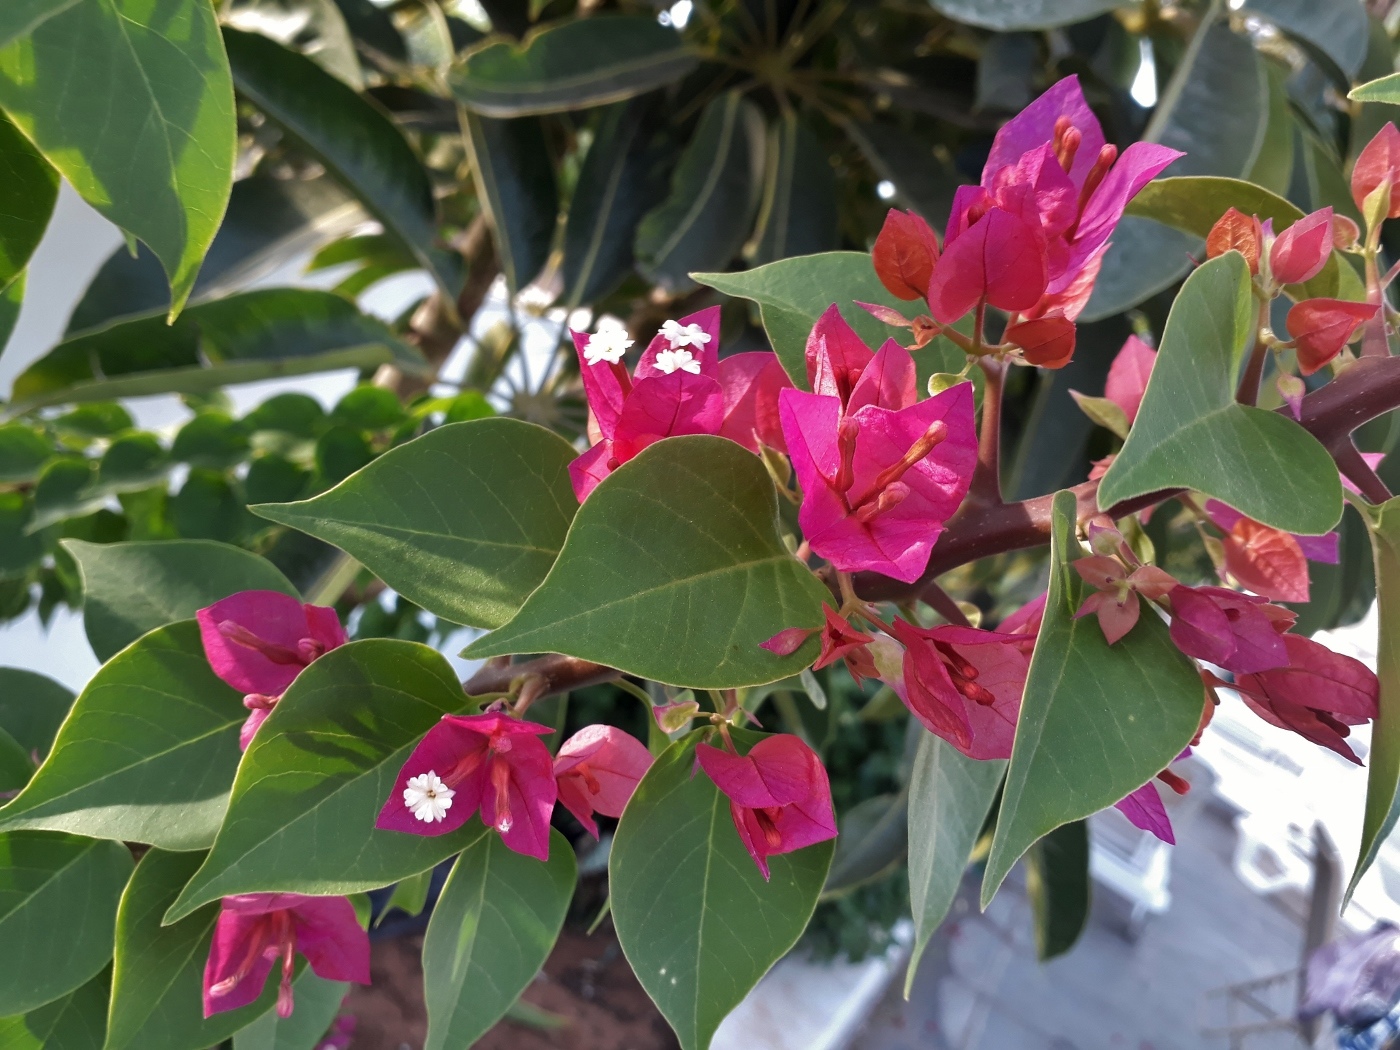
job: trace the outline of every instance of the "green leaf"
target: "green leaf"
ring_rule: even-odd
[[[1269,86],[1269,103],[1266,131],[1257,156],[1247,175],[1248,181],[1261,185],[1276,193],[1286,193],[1291,186],[1297,149],[1295,123],[1290,104],[1287,84],[1291,70],[1274,63],[1265,63]]]
[[[496,249],[509,291],[513,294],[528,284],[544,268],[554,238],[559,201],[553,166],[541,122],[535,117],[500,121],[464,111],[462,121],[478,194],[495,234]]]
[[[1320,4],[1312,0],[1247,0],[1245,7],[1246,12],[1263,16],[1311,53],[1319,53],[1336,66],[1336,71],[1342,81],[1349,81],[1356,77],[1366,57],[1370,30],[1367,13],[1360,0],[1333,0]]]
[[[1235,403],[1234,393],[1253,346],[1256,307],[1247,266],[1242,256],[1232,251],[1203,264],[1188,278],[1172,306],[1153,373],[1129,438],[1100,483],[1097,499],[1105,509],[1133,496],[1183,486],[1218,499],[1249,517],[1290,533],[1323,534],[1335,525],[1341,514],[1341,488],[1336,467],[1325,449],[1295,421],[1281,414]]]
[[[23,1014],[76,990],[102,971],[112,957],[112,940],[118,901],[134,867],[130,852],[120,843],[50,833],[26,831],[0,834],[0,940],[7,948],[0,956],[0,1016]]]
[[[0,725],[0,792],[15,794],[27,783],[34,773],[35,765],[30,754]]]
[[[421,356],[378,320],[360,312],[354,304],[332,293],[308,289],[274,288],[246,292],[189,307],[172,326],[159,313],[131,319],[66,339],[14,380],[12,404],[5,409],[10,417],[47,405],[105,400],[161,393],[202,393],[232,384],[353,367],[364,369],[388,362],[411,374],[423,375],[427,366]]]
[[[437,222],[429,174],[395,124],[377,107],[309,59],[260,35],[224,28],[224,39],[238,90],[306,150],[314,155],[334,178],[354,194],[387,231],[399,239],[429,273],[450,301],[454,301],[463,281],[459,257],[436,248]]]
[[[183,486],[170,502],[170,520],[179,535],[189,539],[201,539],[232,543],[239,540],[250,517],[245,510],[243,501],[234,490],[224,473],[196,467],[190,473]]]
[[[575,306],[595,301],[609,293],[633,270],[635,232],[643,216],[666,195],[664,163],[667,150],[652,143],[644,131],[644,102],[618,103],[601,112],[593,142],[584,157],[568,214],[563,243],[562,277],[568,303]]]
[[[759,199],[765,147],[762,117],[757,107],[736,91],[729,91],[710,102],[702,113],[699,124],[674,169],[667,199],[646,215],[637,230],[635,249],[640,271],[670,292],[692,289],[691,271],[722,269],[735,257],[750,231]]]
[[[404,420],[404,410],[397,396],[390,390],[370,384],[362,384],[349,391],[336,405],[330,414],[333,422],[363,430],[382,430],[396,425]]]
[[[153,848],[141,859],[121,901],[117,915],[115,960],[106,1050],[198,1050],[218,1044],[274,1007],[278,980],[269,980],[261,996],[249,1005],[204,1019],[202,1004],[202,980],[219,908],[211,904],[182,922],[163,927],[161,917],[202,860],[200,853],[173,853]],[[306,982],[305,972],[294,984],[294,995],[298,995]]]
[[[325,980],[307,970],[294,983],[294,1011],[290,1017],[282,1019],[273,1011],[269,1011],[233,1035],[233,1050],[315,1050],[333,1022],[350,987],[348,983]]]
[[[689,435],[654,443],[603,481],[579,510],[555,565],[511,621],[469,647],[463,655],[478,658],[528,652],[557,652],[603,663],[647,679],[685,687],[719,689],[765,683],[794,675],[813,660],[816,638],[788,657],[777,657],[758,646],[783,628],[819,626],[828,591],[786,549],[780,539],[776,493],[758,458],[727,439]]]
[[[1079,820],[1058,827],[1035,844],[1027,854],[1027,893],[1032,906],[1038,958],[1043,962],[1068,952],[1081,935],[1088,921],[1090,900],[1089,831],[1087,821]]]
[[[1054,498],[1049,592],[1043,621],[1030,666],[995,834],[983,881],[982,897],[984,908],[1018,858],[1047,833],[1116,803],[1162,770],[1187,745],[1198,727],[1206,696],[1195,665],[1176,649],[1161,618],[1144,614],[1129,634],[1110,648],[1095,618],[1074,618],[1088,590],[1070,564],[1086,554],[1075,536],[1076,504],[1072,492],[1062,491]]]
[[[1203,20],[1156,107],[1142,138],[1186,152],[1166,170],[1173,176],[1213,175],[1240,178],[1250,173],[1264,142],[1269,125],[1270,89],[1266,70],[1249,39],[1232,31],[1226,21],[1214,20],[1214,14]],[[1177,282],[1203,253],[1200,240],[1140,218],[1127,217],[1117,226],[1091,299],[1081,320],[1098,320],[1126,310]]]
[[[272,563],[247,551],[224,544],[199,540],[174,540],[101,544],[66,539],[62,544],[79,565],[83,580],[85,632],[97,658],[104,662],[150,630],[193,617],[195,612],[241,590],[268,590],[296,596],[296,590]]]
[[[325,240],[364,222],[365,213],[331,178],[287,179],[258,175],[235,181],[224,219],[201,266],[190,300],[199,301],[236,292],[253,280],[267,276],[295,256]],[[169,296],[160,262],[142,245],[134,257],[124,244],[115,249],[100,268],[70,316],[66,332],[68,336],[124,318],[161,310]]]
[[[909,872],[910,900],[915,927],[915,942],[907,970],[904,993],[908,999],[919,962],[931,938],[946,917],[955,898],[972,851],[995,798],[1007,765],[1004,760],[978,761],[966,757],[947,742],[929,732],[921,734],[909,785]]]
[[[1400,104],[1400,73],[1395,73],[1352,88],[1347,97],[1352,100],[1364,102],[1377,102],[1391,104]]]
[[[224,6],[222,17],[224,22],[239,29],[262,34],[311,58],[319,66],[356,91],[364,91],[364,77],[346,20],[334,0],[232,0]]]
[[[21,271],[0,294],[0,355],[2,355],[14,330],[23,301],[26,284],[26,273]]]
[[[1217,176],[1181,176],[1154,180],[1147,184],[1128,205],[1126,214],[1146,218],[1204,239],[1223,214],[1232,207],[1247,215],[1256,215],[1262,220],[1272,220],[1275,230],[1281,231],[1303,217],[1303,212],[1288,200],[1250,182]],[[1356,290],[1352,298],[1364,298],[1364,289],[1355,278],[1355,272],[1334,252],[1320,273],[1305,285],[1290,286],[1289,293],[1295,299],[1337,296],[1341,281],[1349,277]]]
[[[39,23],[28,36],[0,51],[0,106],[79,193],[103,215],[150,246],[163,265],[170,283],[172,315],[184,305],[203,257],[219,226],[232,188],[236,131],[232,84],[212,5],[205,0],[84,0]],[[75,82],[101,84],[101,90],[70,90]]]
[[[189,463],[194,466],[223,470],[232,467],[246,457],[249,447],[247,431],[227,413],[213,409],[203,409],[179,429],[172,444],[171,455],[176,461]]]
[[[9,0],[0,11],[0,47],[4,47],[23,36],[28,35],[43,22],[73,6],[80,0]]]
[[[65,456],[52,460],[45,466],[34,488],[34,516],[27,527],[28,531],[35,532],[64,519],[86,515],[102,508],[106,502],[106,497],[92,490],[96,467],[95,461],[79,456]]]
[[[0,167],[5,174],[0,186],[0,289],[4,289],[23,272],[44,233],[57,198],[59,180],[56,172],[12,122],[0,112]]]
[[[467,107],[488,117],[505,118],[582,109],[623,100],[680,79],[695,68],[698,61],[676,30],[663,26],[651,15],[602,14],[558,22],[530,33],[521,45],[509,39],[488,40],[465,54],[448,78],[454,94]]]
[[[462,686],[444,657],[426,646],[387,638],[352,642],[326,654],[298,676],[255,737],[239,767],[226,820],[203,867],[187,885],[165,921],[177,921],[201,905],[225,895],[261,891],[340,895],[378,888],[427,869],[461,849],[475,834],[469,826],[436,838],[374,829],[374,822],[414,744],[443,716],[466,707]]]
[[[830,250],[839,242],[836,177],[829,160],[829,152],[804,119],[794,111],[781,115],[769,130],[763,197],[755,229],[756,244],[752,260],[757,264]]]
[[[103,454],[99,463],[96,488],[104,493],[117,493],[139,491],[149,488],[168,474],[173,466],[169,453],[154,434],[143,432],[134,432],[115,438]]]
[[[7,733],[27,754],[33,752],[42,757],[48,753],[58,728],[67,715],[74,701],[74,694],[65,686],[42,674],[18,668],[0,667],[0,729]]]
[[[998,31],[1054,28],[1088,20],[1120,6],[1122,0],[929,0],[933,7],[946,16],[967,24]]]
[[[54,446],[35,429],[24,423],[11,423],[0,426],[0,483],[31,482],[37,479],[44,465],[55,452]]]
[[[44,555],[44,545],[41,537],[30,531],[34,513],[33,499],[20,491],[0,492],[0,577],[19,575],[40,563]]]
[[[640,783],[619,824],[608,864],[612,915],[621,946],[639,980],[678,1035],[683,1050],[705,1050],[719,1024],[777,960],[792,947],[810,919],[832,859],[832,841],[769,858],[772,879],[765,881],[737,835],[726,799],[704,773],[694,773],[695,747],[709,731],[700,730],[671,745],[656,761]],[[730,730],[741,750],[748,750],[761,736],[742,730]]]
[[[477,838],[457,860],[435,908],[423,945],[424,990],[429,1027],[423,1050],[469,1047],[503,1017],[542,967],[559,934],[578,878],[572,846],[558,830],[551,830],[548,863],[508,850],[500,836],[472,821]]]
[[[149,633],[103,666],[81,693],[59,731],[51,753],[22,793],[0,810],[0,828],[68,831],[100,838],[148,843],[168,849],[187,850],[207,847],[220,823],[239,758],[238,732],[247,715],[239,693],[219,680],[209,668],[194,621],[183,621]]]
[[[832,899],[888,875],[904,862],[909,843],[908,796],[903,791],[873,796],[855,805],[841,817],[833,860],[823,888],[822,899]]]
[[[427,906],[427,899],[430,892],[434,869],[431,868],[401,880],[396,884],[379,920],[382,924],[385,914],[396,908],[413,917],[420,915]]]
[[[1380,712],[1373,725],[1366,800],[1358,860],[1344,898],[1349,901],[1359,882],[1373,864],[1380,849],[1400,818],[1400,806],[1396,788],[1400,783],[1400,632],[1396,632],[1400,613],[1400,496],[1383,504],[1362,510],[1371,535],[1379,615],[1377,673],[1380,683]]]
[[[257,514],[339,546],[412,602],[453,622],[494,629],[509,621],[553,565],[577,508],[567,470],[576,453],[564,439],[535,425],[512,419],[498,418],[444,426],[388,452],[328,492],[302,503],[254,506]]]
[[[868,253],[842,251],[785,259],[739,273],[695,273],[695,280],[726,294],[751,299],[759,304],[762,322],[774,349],[792,381],[801,389],[808,388],[805,352],[806,340],[819,315],[835,302],[845,319],[869,346],[876,348],[895,331],[854,303],[858,300],[882,305],[904,312],[909,305],[894,298],[880,283]]]
[[[107,1011],[110,995],[111,969],[106,967],[101,973],[76,990],[26,1014],[0,1018],[0,1046],[7,1050],[101,1050],[105,1039]]]

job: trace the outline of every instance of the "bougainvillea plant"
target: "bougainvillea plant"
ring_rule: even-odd
[[[916,932],[910,979],[977,854],[984,906],[1019,862],[1039,869],[1041,954],[1067,951],[1087,918],[1088,817],[1114,806],[1144,833],[1173,842],[1172,799],[1191,786],[1176,769],[1223,704],[1369,768],[1357,884],[1400,815],[1400,518],[1392,492],[1391,415],[1400,405],[1393,227],[1400,214],[1400,85],[1377,77],[1393,67],[1384,2],[1318,23],[1292,3],[1078,4],[1069,26],[1040,0],[933,0],[928,8],[831,4],[548,4],[256,0],[13,0],[0,12],[0,331],[8,334],[61,177],[129,235],[83,296],[62,342],[18,374],[0,424],[0,617],[77,607],[101,667],[76,698],[42,675],[0,668],[0,1044],[116,1050],[345,1046],[347,987],[370,981],[370,932],[390,907],[420,914],[437,871],[422,950],[429,1049],[467,1047],[508,1013],[553,949],[588,862],[622,952],[686,1050],[703,1050],[724,1018],[805,932],[820,904],[892,876],[905,881]],[[224,386],[330,369],[359,369],[355,387],[332,407],[286,390],[239,416]],[[1362,614],[1374,595],[1381,625],[1376,671],[1311,636]],[[413,272],[428,290],[396,319],[377,321],[359,296],[385,277]],[[335,290],[247,287],[266,262],[340,273]],[[172,433],[137,428],[133,397],[180,393],[192,415]],[[851,763],[893,770],[868,791]],[[473,665],[465,678],[442,652],[447,637]],[[873,816],[908,836],[861,835]]]

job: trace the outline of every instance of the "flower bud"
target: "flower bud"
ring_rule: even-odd
[[[1050,369],[1059,369],[1070,362],[1075,348],[1076,325],[1063,316],[1051,315],[1013,324],[1006,329],[1004,339],[1022,349],[1024,359],[1031,364]]]
[[[1350,340],[1365,321],[1375,315],[1378,307],[1371,304],[1319,298],[1302,301],[1293,306],[1287,316],[1287,326],[1296,346],[1299,369],[1304,376],[1313,374],[1333,359]]]
[[[1352,197],[1359,210],[1365,211],[1365,201],[1384,182],[1394,187],[1400,180],[1400,133],[1392,123],[1387,122],[1360,153],[1354,166],[1351,178]],[[1400,194],[1392,193],[1386,216],[1390,218],[1400,217]]]
[[[1269,257],[1271,273],[1275,282],[1283,285],[1298,284],[1310,280],[1320,272],[1330,256],[1333,246],[1333,210],[1329,207],[1309,214],[1281,233],[1274,242]]]

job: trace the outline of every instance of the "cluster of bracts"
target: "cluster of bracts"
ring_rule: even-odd
[[[1161,146],[1137,143],[1118,155],[1070,77],[1053,87],[998,133],[979,184],[959,189],[943,243],[920,217],[892,210],[872,252],[877,274],[895,298],[926,301],[930,312],[910,320],[888,307],[861,303],[878,318],[913,334],[912,348],[890,340],[872,352],[833,306],[816,322],[805,351],[809,391],[797,390],[770,351],[719,357],[719,308],[666,322],[629,373],[623,361],[633,342],[616,322],[573,334],[589,408],[589,447],[570,467],[575,494],[584,501],[601,480],[654,441],[683,434],[723,435],[763,457],[779,487],[800,504],[798,559],[820,559],[843,597],[818,630],[791,627],[763,644],[785,656],[819,633],[818,669],[842,659],[856,680],[877,679],[893,690],[925,727],[974,760],[1008,759],[1046,597],[1040,596],[990,630],[959,622],[927,627],[858,599],[849,574],[870,570],[909,584],[920,579],[942,530],[966,498],[978,461],[973,385],[961,376],[935,376],[926,399],[918,398],[914,352],[940,335],[977,357],[1057,369],[1073,356],[1076,318],[1089,297],[1114,228],[1131,198],[1180,154]],[[1370,669],[1290,630],[1296,617],[1276,601],[1307,601],[1308,560],[1336,561],[1337,536],[1296,537],[1188,495],[1181,498],[1203,529],[1216,528],[1221,577],[1246,589],[1184,585],[1138,556],[1113,521],[1103,516],[1086,524],[1091,553],[1073,564],[1089,591],[1078,615],[1094,615],[1110,645],[1133,629],[1146,601],[1167,618],[1176,647],[1204,665],[1203,729],[1226,687],[1264,719],[1357,761],[1345,740],[1349,727],[1376,717],[1379,685]],[[596,814],[619,817],[652,760],[644,744],[612,726],[589,725],[551,753],[540,738],[552,730],[521,717],[524,705],[494,702],[481,714],[445,716],[412,751],[378,817],[379,828],[429,836],[453,831],[477,814],[514,851],[545,860],[556,801],[597,837]],[[290,1012],[294,954],[300,952],[323,978],[368,981],[368,943],[348,899],[261,894],[225,899],[205,975],[205,1014],[250,1003],[281,962],[280,1015]],[[766,878],[769,858],[837,835],[827,775],[815,753],[796,736],[774,733],[741,755],[727,729],[738,708],[712,715],[712,742],[698,745],[697,766],[729,799],[735,828]],[[270,592],[244,592],[198,613],[205,650],[218,677],[246,694],[245,748],[301,668],[347,639],[333,611]],[[1240,250],[1265,301],[1318,275],[1334,248],[1357,251],[1358,227],[1324,208],[1275,235],[1269,223],[1231,210],[1210,234],[1207,255]],[[1289,340],[1264,336],[1306,376],[1335,360],[1378,311],[1376,304],[1305,298],[1288,314]],[[1358,160],[1352,188],[1363,211],[1400,217],[1389,190],[1400,178],[1400,132],[1388,124]],[[1132,337],[1114,361],[1103,399],[1127,428],[1137,414],[1156,354]],[[1117,804],[1133,823],[1172,842],[1166,810],[1151,781]],[[656,708],[663,729],[680,729],[701,713],[693,702]],[[989,305],[1008,318],[998,342],[987,341],[983,322]],[[1281,370],[1280,391],[1297,409],[1302,380]],[[1185,782],[1165,769],[1158,779],[1180,791]],[[791,492],[787,456],[801,493]]]

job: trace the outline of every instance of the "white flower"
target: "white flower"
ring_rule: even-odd
[[[672,350],[662,350],[657,353],[654,362],[656,369],[665,374],[670,374],[678,370],[685,371],[694,374],[700,374],[701,370],[699,362],[695,360],[690,351],[685,349],[676,349]]]
[[[595,365],[603,360],[613,365],[621,360],[634,341],[628,338],[626,329],[620,326],[616,327],[600,325],[599,331],[591,335],[584,349],[585,360],[590,365]]]
[[[700,325],[693,323],[683,326],[674,320],[668,320],[663,323],[660,334],[666,337],[672,349],[693,346],[699,349],[703,349],[711,339],[710,335],[702,329]]]
[[[444,820],[447,811],[451,806],[455,791],[444,784],[433,770],[424,774],[410,778],[403,793],[405,806],[411,810],[417,819],[429,823]]]

